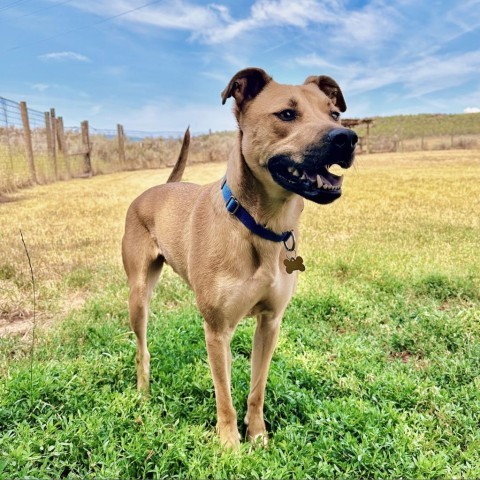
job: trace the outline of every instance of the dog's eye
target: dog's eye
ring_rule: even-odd
[[[340,113],[336,111],[332,111],[331,113],[331,117],[336,121],[338,121],[340,118]]]
[[[297,113],[295,110],[291,109],[287,109],[282,111],[275,114],[277,117],[283,121],[292,121],[296,119],[297,117]]]

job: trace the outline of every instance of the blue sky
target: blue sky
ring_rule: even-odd
[[[424,113],[456,113],[480,111],[480,0],[450,1],[395,0],[391,1],[329,0],[256,0],[252,1],[136,0],[0,0],[0,95],[17,101],[26,100],[30,107],[44,111],[53,106],[69,126],[77,125],[84,118],[97,128],[113,128],[121,122],[127,130],[160,131],[182,131],[188,124],[195,131],[235,129],[230,106],[221,106],[220,93],[236,71],[249,66],[262,67],[280,83],[298,84],[311,74],[325,74],[334,77],[343,89],[348,108],[345,117]]]

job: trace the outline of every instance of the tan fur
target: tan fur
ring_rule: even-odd
[[[265,240],[253,234],[226,210],[221,191],[222,180],[203,186],[187,183],[169,183],[149,189],[136,199],[128,209],[122,252],[130,289],[129,304],[131,326],[137,337],[137,387],[148,394],[150,359],[146,339],[147,318],[151,294],[165,262],[185,280],[195,293],[198,307],[203,317],[208,355],[216,394],[218,429],[221,442],[228,447],[237,448],[239,443],[237,420],[231,397],[231,362],[230,341],[237,325],[244,316],[253,315],[258,319],[253,343],[251,385],[245,422],[249,439],[267,439],[263,413],[264,394],[269,367],[279,332],[282,317],[297,284],[297,272],[287,274],[284,263],[286,256],[283,244]],[[329,114],[335,105],[335,82],[327,77],[310,77],[306,85],[293,86],[278,84],[260,69],[250,69],[237,73],[223,93],[223,100],[233,96],[239,127],[237,147],[231,153],[227,167],[227,180],[232,192],[258,223],[266,225],[275,232],[294,230],[298,242],[298,221],[303,208],[303,199],[276,184],[265,167],[270,156],[287,152],[300,158],[304,149],[319,139],[324,132],[338,125]],[[288,107],[293,96],[303,114],[299,122],[283,123],[272,114]],[[320,82],[315,83],[315,78],[327,79],[328,90],[322,92]],[[176,167],[175,181],[184,168]],[[180,164],[186,159],[185,152],[179,159]]]
[[[190,142],[190,132],[188,127],[185,132],[179,157],[172,171],[167,180],[167,183],[180,182],[184,172],[186,165],[188,157],[188,153]]]

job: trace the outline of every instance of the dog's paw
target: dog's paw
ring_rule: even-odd
[[[255,434],[250,434],[248,430],[247,431],[247,438],[250,443],[252,448],[267,448],[268,444],[268,435],[266,431],[263,431],[259,433]]]
[[[240,447],[240,435],[238,429],[236,425],[225,425],[221,427],[217,424],[217,429],[221,445],[225,450],[239,451]]]
[[[246,438],[250,443],[253,448],[260,447],[266,448],[268,444],[268,435],[266,429],[265,423],[262,416],[251,416],[249,419],[246,415],[244,422],[246,426]]]
[[[150,385],[149,378],[147,377],[139,377],[138,381],[137,382],[137,391],[140,396],[143,400],[149,400],[151,396],[150,389]]]

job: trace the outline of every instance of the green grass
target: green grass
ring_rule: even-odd
[[[245,443],[238,455],[222,452],[215,435],[215,398],[206,356],[202,325],[191,291],[168,269],[155,293],[149,330],[149,344],[152,357],[152,399],[142,402],[135,390],[135,339],[128,326],[126,303],[127,291],[117,252],[124,210],[133,195],[158,179],[149,172],[121,174],[62,184],[57,194],[69,208],[67,191],[75,199],[80,188],[88,199],[97,190],[102,197],[83,204],[82,215],[69,217],[70,235],[36,225],[56,204],[53,185],[29,190],[21,202],[1,206],[0,223],[14,217],[26,231],[44,300],[39,298],[40,322],[50,309],[56,313],[64,300],[83,292],[85,304],[40,333],[31,369],[30,341],[11,336],[0,339],[0,478],[299,478],[480,478],[480,308],[479,219],[473,212],[478,205],[478,152],[371,156],[358,161],[357,170],[346,174],[344,198],[327,208],[307,203],[302,219],[302,242],[299,248],[308,269],[301,276],[299,288],[286,313],[267,388],[265,412],[270,441],[268,449],[252,449]],[[249,362],[254,322],[250,318],[240,324],[233,340],[233,396],[240,423],[245,413],[249,384]],[[13,229],[5,229],[8,257],[0,257],[0,289],[13,288],[25,307],[29,300],[28,274],[22,272],[22,254]],[[221,176],[223,165],[190,168],[186,178],[204,180]],[[42,252],[53,242],[62,253]],[[47,243],[33,234],[40,229],[50,239]],[[14,310],[14,298],[4,303],[4,311]],[[36,205],[36,219],[27,213]]]

